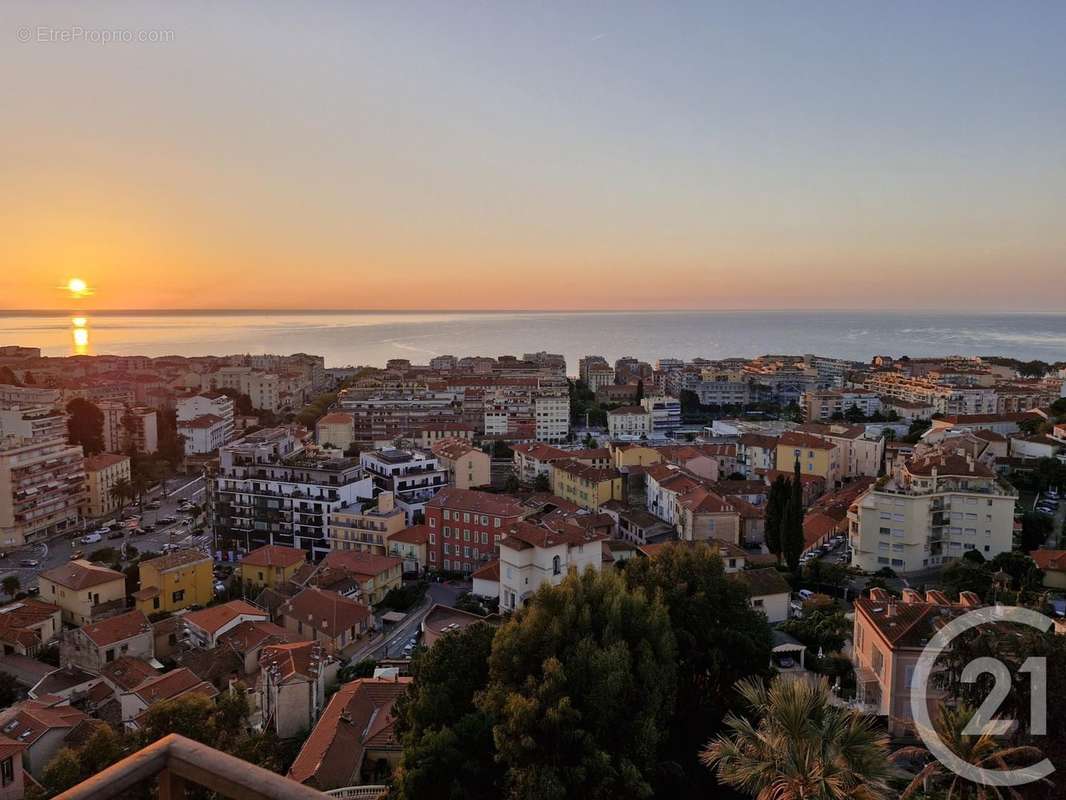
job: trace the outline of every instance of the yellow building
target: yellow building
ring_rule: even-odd
[[[664,461],[662,454],[655,448],[639,444],[618,444],[612,443],[611,448],[612,460],[616,468],[639,466],[650,466]]]
[[[333,512],[330,516],[329,531],[330,548],[335,551],[357,551],[383,555],[387,552],[388,536],[405,528],[405,515],[402,509],[396,509],[393,492],[383,492],[377,497],[377,507],[360,510],[346,510]]]
[[[490,472],[491,460],[489,455],[474,446],[467,439],[453,438],[435,442],[431,448],[433,454],[448,472],[450,483],[460,489],[470,489],[488,485],[491,480]]]
[[[112,489],[121,481],[129,483],[131,476],[129,456],[109,453],[102,453],[85,459],[85,468],[87,493],[82,514],[90,518],[98,518],[112,513],[120,508],[122,503],[113,496]]]
[[[602,504],[612,500],[623,500],[623,478],[617,469],[596,467],[569,459],[553,462],[550,476],[552,493],[581,507],[590,510],[597,510]]]
[[[266,545],[251,551],[239,561],[238,575],[243,584],[249,592],[268,586],[277,588],[291,580],[299,569],[307,563],[305,550],[277,545]]]
[[[842,476],[842,468],[839,462],[840,450],[835,444],[819,437],[806,433],[789,431],[780,437],[777,445],[776,464],[779,471],[792,472],[798,459],[801,474],[821,477],[826,481],[826,490],[832,490]]]
[[[404,571],[422,573],[427,569],[427,548],[431,531],[429,527],[423,524],[404,529],[389,536],[388,541],[389,555],[401,558],[404,563]]]
[[[357,580],[362,597],[361,601],[369,605],[377,605],[390,590],[402,587],[403,562],[401,558],[356,551],[338,551],[329,553],[320,564],[318,572],[310,579],[310,583],[318,583],[319,576],[326,570],[346,572]]]
[[[204,606],[213,599],[212,557],[196,550],[186,549],[177,551],[140,563],[140,590],[133,594],[136,607],[144,613],[171,612],[195,605]]]
[[[80,559],[41,573],[38,580],[40,600],[59,606],[62,610],[63,621],[79,627],[125,610],[125,576],[120,572]]]
[[[321,446],[327,446],[344,451],[351,447],[354,440],[354,419],[352,414],[344,412],[331,412],[320,418],[316,424],[316,441]]]

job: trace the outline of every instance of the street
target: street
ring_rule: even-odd
[[[23,591],[36,585],[39,573],[68,563],[73,552],[81,551],[87,559],[94,551],[106,548],[119,549],[126,541],[134,545],[139,552],[151,551],[160,552],[165,543],[197,545],[201,542],[188,540],[195,526],[182,524],[185,515],[178,512],[177,507],[184,499],[199,505],[204,499],[204,476],[192,478],[183,476],[169,482],[175,488],[170,488],[167,499],[163,501],[159,487],[145,497],[146,502],[160,502],[160,509],[146,511],[139,524],[155,524],[158,519],[169,516],[177,517],[178,521],[142,535],[126,535],[124,539],[109,539],[105,536],[101,541],[93,544],[81,544],[81,533],[77,538],[62,537],[46,542],[33,544],[11,551],[0,564],[0,579],[12,575],[18,577]],[[33,568],[19,565],[22,560],[35,560],[40,563]],[[117,518],[117,511],[100,522],[104,522]],[[210,543],[210,536],[202,540],[203,544]],[[135,514],[138,508],[135,504],[132,509]]]
[[[441,583],[431,582],[427,589],[426,595],[422,602],[408,613],[406,618],[394,628],[386,632],[384,640],[378,639],[353,652],[349,659],[352,663],[369,658],[379,659],[403,657],[402,650],[409,639],[418,636],[422,621],[434,605],[439,604],[452,606],[461,593],[469,590],[469,584],[450,582]]]

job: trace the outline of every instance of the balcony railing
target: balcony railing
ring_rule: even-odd
[[[159,800],[185,800],[187,786],[204,787],[225,797],[243,800],[324,800],[328,795],[252,764],[176,734],[172,734],[140,750],[57,796],[55,800],[104,800],[121,796],[123,792],[153,779],[157,779]]]

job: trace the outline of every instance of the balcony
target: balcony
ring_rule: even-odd
[[[323,800],[330,796],[257,766],[178,735],[171,734],[118,762],[101,772],[57,796],[55,800],[104,800],[120,797],[124,792],[156,779],[158,800],[184,800],[187,789],[196,786],[206,788],[224,797],[245,800]],[[348,796],[368,800],[382,795],[368,793]],[[373,787],[353,787],[365,790]]]

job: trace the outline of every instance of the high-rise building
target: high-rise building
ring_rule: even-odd
[[[0,548],[17,547],[77,528],[80,508],[86,493],[84,459],[81,447],[67,444],[63,438],[39,440],[8,436],[0,440]]]

